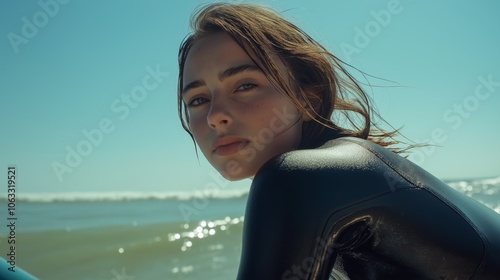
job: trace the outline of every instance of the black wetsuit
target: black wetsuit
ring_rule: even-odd
[[[242,256],[237,279],[263,280],[268,279],[328,279],[332,269],[336,279],[500,279],[500,215],[478,202],[453,189],[408,160],[366,140],[348,137],[328,141],[318,148],[292,151],[273,158],[260,169],[253,181],[245,214]]]

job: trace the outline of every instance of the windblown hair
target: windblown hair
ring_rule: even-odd
[[[191,48],[196,41],[209,35],[222,32],[226,33],[245,51],[267,76],[270,82],[283,94],[290,99],[303,114],[307,114],[313,121],[304,122],[302,139],[299,148],[308,148],[314,145],[325,130],[333,130],[338,137],[351,136],[370,140],[395,152],[406,151],[391,146],[401,143],[393,138],[398,134],[398,130],[386,131],[382,129],[373,121],[373,117],[382,119],[371,105],[369,97],[354,77],[346,71],[343,65],[348,65],[332,54],[298,27],[280,16],[275,12],[262,6],[247,4],[238,4],[216,3],[204,7],[196,12],[191,19],[191,27],[193,31],[182,43],[179,50],[178,110],[182,125],[194,140],[193,136],[189,129],[189,116],[181,96],[184,68],[187,56]],[[270,56],[277,55],[287,67],[291,80],[291,85],[283,78]],[[301,97],[307,105],[300,103]]]

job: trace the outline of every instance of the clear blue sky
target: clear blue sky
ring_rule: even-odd
[[[52,3],[56,0],[27,1],[0,1],[0,134],[1,185],[5,187],[7,166],[12,163],[18,167],[18,192],[141,191],[191,190],[214,181],[209,175],[213,170],[201,155],[198,163],[191,140],[181,127],[177,115],[176,98],[178,46],[188,32],[188,20],[194,8],[207,1],[74,1],[43,7],[38,3]],[[433,133],[442,147],[423,151],[412,159],[437,176],[444,179],[500,175],[500,132],[498,123],[500,119],[500,38],[498,34],[500,2],[491,0],[478,2],[468,1],[315,1],[257,1],[278,10],[340,57],[367,73],[397,82],[403,87],[373,89],[374,99],[381,114],[395,127],[404,126],[403,133],[413,141],[431,140]],[[148,89],[139,101],[129,104],[121,97],[130,95],[152,71],[159,71],[160,75],[147,81]],[[73,158],[73,168],[66,163],[67,147],[76,151],[79,146],[86,153],[79,162]],[[103,139],[97,138],[91,146],[85,146],[86,136],[81,132],[98,130],[102,121]],[[53,168],[55,162],[68,166],[60,181]],[[246,180],[231,184],[236,188],[248,187],[251,181]],[[493,80],[493,86],[481,86],[480,77]],[[372,83],[389,84],[372,79]],[[460,103],[464,112],[457,112]]]

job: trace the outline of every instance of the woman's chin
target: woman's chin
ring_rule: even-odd
[[[226,170],[218,170],[222,177],[229,181],[238,181],[246,179],[250,179],[252,180],[254,176],[254,174],[249,174],[242,172],[229,172]]]

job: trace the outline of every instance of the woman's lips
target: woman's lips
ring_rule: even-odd
[[[218,146],[214,151],[214,155],[215,154],[219,156],[229,156],[234,154],[245,148],[249,143],[249,141],[239,141],[224,145],[222,145]]]
[[[212,150],[215,155],[222,156],[228,156],[236,153],[246,147],[250,141],[248,139],[240,137],[236,135],[222,135],[217,137],[214,142],[212,146]]]

